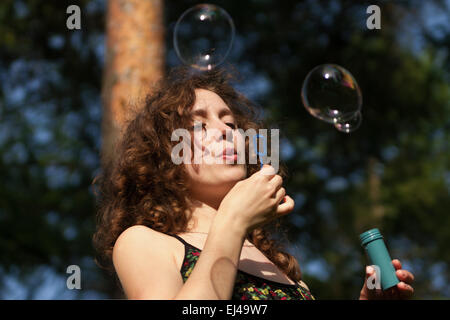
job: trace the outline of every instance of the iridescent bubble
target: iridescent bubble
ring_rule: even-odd
[[[358,111],[353,117],[348,120],[341,122],[336,123],[335,126],[337,130],[342,132],[349,133],[354,131],[360,127],[362,120],[362,115],[360,111]]]
[[[233,42],[235,33],[235,29],[233,21],[229,14],[222,8],[211,4],[199,4],[185,11],[180,17],[175,25],[174,36],[174,47],[178,56],[183,63],[201,70],[210,70],[224,61],[230,52]]]
[[[334,64],[324,64],[316,67],[310,71],[304,80],[301,93],[303,104],[310,114],[317,118],[333,124],[346,121],[352,118],[357,112],[361,110],[362,102],[362,95],[359,87],[356,81],[349,71],[338,65]]]

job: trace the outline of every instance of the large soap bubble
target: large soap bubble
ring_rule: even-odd
[[[174,32],[174,44],[175,50],[178,56],[183,63],[200,70],[210,70],[224,61],[229,53],[233,43],[235,33],[235,29],[233,21],[229,14],[222,8],[211,4],[199,4],[187,10],[181,15],[176,24]]]
[[[334,64],[324,64],[316,67],[308,73],[303,83],[301,95],[303,103],[308,112],[315,117],[324,121],[335,124],[344,122],[352,119],[361,110],[362,102],[362,95],[359,87],[356,81],[349,71],[338,65]]]

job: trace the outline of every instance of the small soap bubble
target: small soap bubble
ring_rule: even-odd
[[[344,122],[354,117],[356,113],[361,110],[362,102],[362,96],[361,91],[356,81],[350,72],[341,66],[334,64],[324,64],[316,67],[309,72],[303,83],[301,95],[303,103],[308,112],[313,116],[324,121],[335,124]]]
[[[199,4],[188,9],[182,14],[175,25],[173,42],[175,50],[178,56],[183,63],[197,69],[204,70],[210,70],[224,61],[230,52],[233,43],[235,32],[234,22],[229,14],[222,8],[218,6],[210,4]]]

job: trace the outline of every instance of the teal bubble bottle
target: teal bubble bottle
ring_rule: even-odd
[[[396,285],[399,281],[396,275],[394,266],[392,264],[392,260],[384,242],[383,237],[378,229],[374,228],[360,234],[360,239],[362,247],[364,248],[372,265],[375,265],[379,267],[380,273],[379,277],[382,289],[385,290],[392,287]]]

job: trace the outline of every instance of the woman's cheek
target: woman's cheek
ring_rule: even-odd
[[[234,132],[233,142],[238,153],[238,163],[241,164],[245,164],[246,152],[246,147],[245,138],[238,129],[235,129]]]

